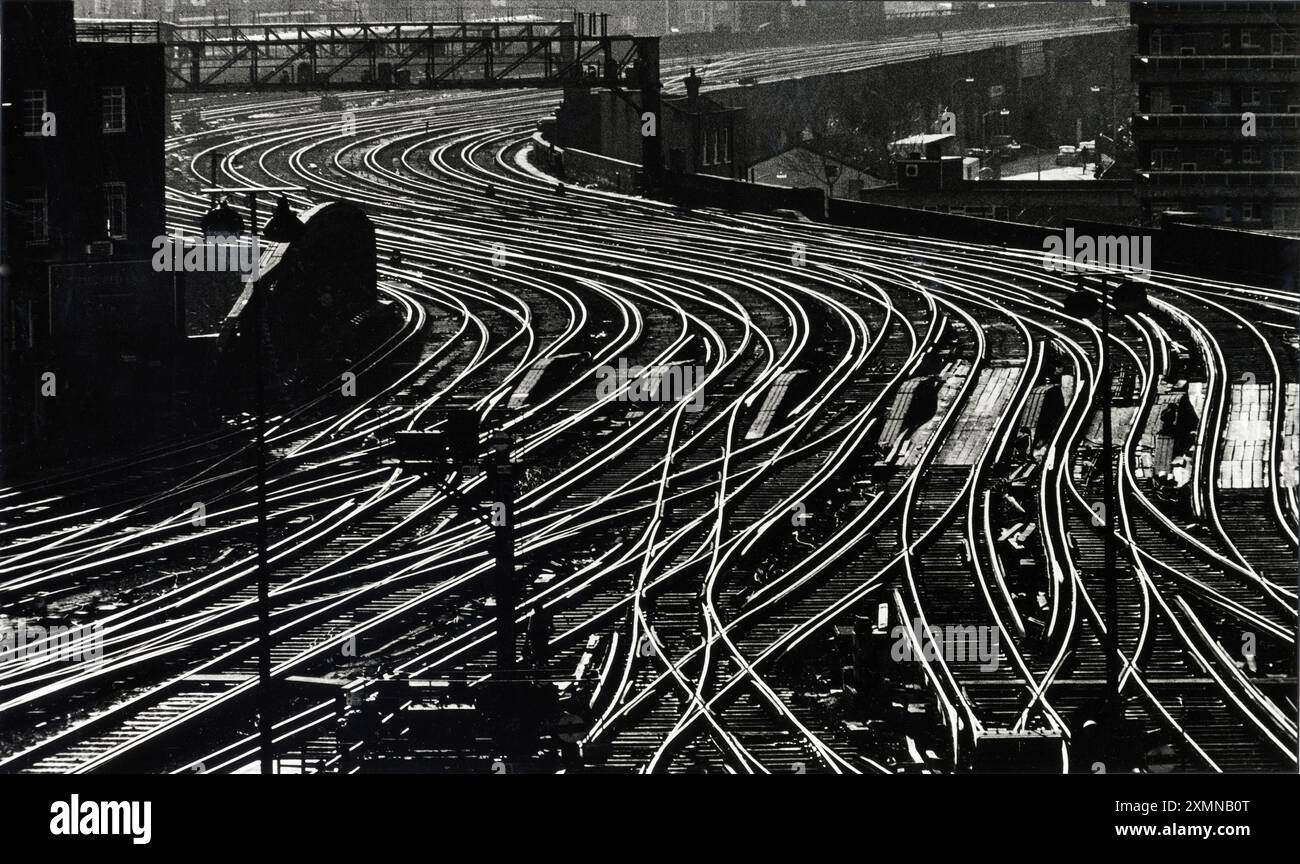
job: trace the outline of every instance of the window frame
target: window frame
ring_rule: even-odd
[[[1273,172],[1288,172],[1300,170],[1300,147],[1294,146],[1274,146],[1270,152],[1270,167]]]
[[[111,240],[125,240],[128,235],[127,229],[128,215],[126,182],[120,181],[109,181],[102,184],[102,205],[103,227],[106,237]],[[113,199],[110,195],[115,192],[120,192],[120,211],[121,219],[120,232],[114,234],[112,222],[114,213],[111,202]]]
[[[22,105],[23,137],[42,137],[42,130],[44,123],[44,117],[48,110],[48,91],[43,88],[25,88],[22,92]],[[30,122],[32,118],[28,106],[34,99],[32,94],[39,94],[40,109],[36,112],[34,125]]]
[[[121,85],[101,86],[101,115],[100,130],[102,134],[125,134],[127,130],[126,87]],[[110,125],[111,116],[109,107],[113,100],[120,100],[118,115],[120,126]]]
[[[23,191],[23,202],[27,225],[26,245],[34,246],[47,244],[49,240],[49,202],[48,187],[42,186],[26,186]],[[32,205],[38,203],[41,216],[39,220],[34,217],[35,209]],[[39,235],[35,229],[39,224],[40,230]]]

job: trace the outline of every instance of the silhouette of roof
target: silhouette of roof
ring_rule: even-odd
[[[778,159],[797,150],[805,151],[825,159],[869,176],[877,177],[872,171],[858,163],[835,154],[827,152],[805,141],[797,141],[766,158],[754,164],[759,165]]]
[[[730,112],[744,110],[740,107],[726,105],[702,94],[693,98],[688,96],[663,97],[662,101],[663,105],[685,114],[701,114]]]

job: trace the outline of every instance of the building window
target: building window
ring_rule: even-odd
[[[102,87],[102,131],[106,133],[124,132],[126,128],[125,113],[125,86]]]
[[[731,162],[730,149],[730,128],[723,128],[719,131],[720,139],[720,162],[727,163]]]
[[[1300,170],[1300,148],[1294,147],[1279,147],[1273,149],[1271,153],[1271,163],[1273,171],[1295,171]]]
[[[1261,102],[1261,92],[1260,88],[1254,87],[1248,87],[1243,90],[1243,100],[1242,104],[1246,106],[1258,106]]]
[[[1300,206],[1293,204],[1275,204],[1273,208],[1272,221],[1272,227],[1276,229],[1295,229],[1300,228]]]
[[[1242,148],[1242,156],[1241,160],[1243,165],[1256,165],[1260,164],[1260,160],[1257,149],[1252,146]]]
[[[709,163],[709,157],[708,130],[704,130],[701,136],[701,151],[700,162],[701,166],[708,165]]]
[[[45,187],[26,187],[24,197],[28,228],[27,242],[37,244],[48,242],[49,236],[48,211],[48,196]]]
[[[1260,47],[1263,47],[1255,44],[1253,40],[1253,31],[1249,30],[1241,30],[1241,46],[1243,49]]]
[[[1174,166],[1179,163],[1181,155],[1180,150],[1176,148],[1165,148],[1163,149],[1153,149],[1151,153],[1151,167],[1155,170],[1172,170]]]
[[[27,136],[40,136],[42,128],[44,115],[47,110],[46,93],[45,89],[29,89],[23,91],[23,133]]]
[[[108,237],[112,239],[124,239],[126,235],[126,184],[121,182],[104,183],[104,226]]]
[[[1240,206],[1241,221],[1252,221],[1255,219],[1254,206],[1252,202],[1243,202]]]

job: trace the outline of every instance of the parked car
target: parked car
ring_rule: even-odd
[[[994,135],[990,142],[991,147],[1002,159],[1011,160],[1018,157],[1021,145],[1010,136],[1004,135]]]
[[[807,222],[813,221],[804,214],[796,210],[785,208],[778,208],[771,211],[772,215],[779,217],[788,221]]]
[[[1072,166],[1077,164],[1078,152],[1077,148],[1072,145],[1062,145],[1058,147],[1054,162],[1058,166]]]

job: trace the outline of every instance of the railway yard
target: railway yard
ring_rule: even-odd
[[[1300,400],[1296,293],[1160,271],[1149,275],[1145,311],[1112,314],[1108,333],[1064,308],[1077,278],[1044,268],[1041,253],[768,215],[695,209],[565,182],[546,173],[536,124],[556,110],[558,92],[522,90],[343,93],[348,122],[313,95],[172,94],[172,116],[199,108],[204,128],[169,137],[168,228],[197,232],[214,153],[221,185],[290,185],[293,209],[345,198],[374,220],[386,332],[348,365],[355,388],[320,380],[314,393],[276,402],[266,430],[272,701],[277,770],[287,774],[420,770],[499,772],[909,773],[978,770],[1289,772],[1297,771],[1297,460]],[[216,430],[0,491],[0,615],[74,629],[94,657],[38,654],[0,662],[0,772],[255,772],[259,707],[253,416],[232,412]],[[460,500],[483,497],[492,479],[473,464],[420,471],[391,458],[396,433],[437,428],[454,402],[479,416],[482,452],[504,436],[515,468],[516,681],[494,677],[493,530]],[[802,47],[663,61],[667,88],[698,63],[714,78],[794,76],[926,56],[924,38],[889,44]],[[682,400],[640,400],[597,388],[602,369],[624,367],[700,369]],[[1122,753],[1088,737],[1105,701],[1111,625],[1120,669],[1120,716],[1135,745]],[[460,719],[512,714],[523,695],[538,702],[541,731],[509,746]],[[1027,29],[947,35],[944,48],[1042,36]],[[1103,532],[1114,525],[1116,620],[1107,615]],[[1109,377],[1114,462],[1103,459],[1102,386]],[[951,651],[942,633],[979,633],[979,651]],[[1109,463],[1119,512],[1099,517]],[[1108,340],[1112,375],[1101,376],[1102,340]]]

